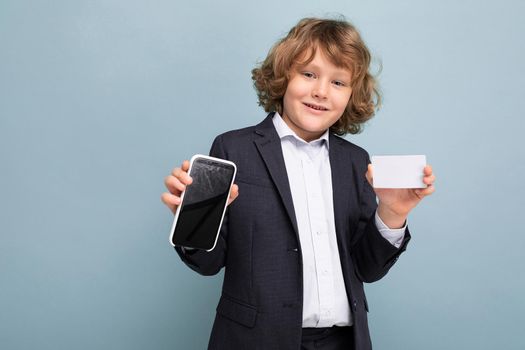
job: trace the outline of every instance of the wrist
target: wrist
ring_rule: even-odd
[[[389,208],[384,206],[380,202],[377,209],[377,213],[383,223],[391,229],[395,229],[402,228],[405,224],[407,218],[407,214],[401,214],[397,213]]]

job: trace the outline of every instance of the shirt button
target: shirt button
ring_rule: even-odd
[[[316,231],[317,235],[321,235],[324,233],[321,231],[317,231],[317,233]]]
[[[328,274],[328,270],[324,269],[326,270],[323,270],[323,274],[326,275]]]

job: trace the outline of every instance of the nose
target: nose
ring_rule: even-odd
[[[327,98],[328,88],[327,82],[323,81],[322,79],[318,79],[315,84],[315,85],[312,90],[312,96],[318,99],[325,99]]]

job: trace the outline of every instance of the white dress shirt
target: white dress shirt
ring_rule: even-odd
[[[336,235],[333,203],[331,171],[328,152],[329,146],[328,129],[319,139],[307,142],[298,137],[283,120],[278,113],[274,113],[273,122],[280,139],[295,211],[303,260],[303,314],[302,327],[316,327],[347,326],[353,324],[351,311],[344,283]],[[405,227],[398,229],[390,229],[384,224],[376,213],[375,219],[378,229],[382,236],[395,246],[399,247],[404,237]]]

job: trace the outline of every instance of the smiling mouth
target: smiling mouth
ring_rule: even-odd
[[[312,104],[308,103],[302,103],[306,106],[313,109],[321,111],[328,111],[328,109],[322,106]]]

